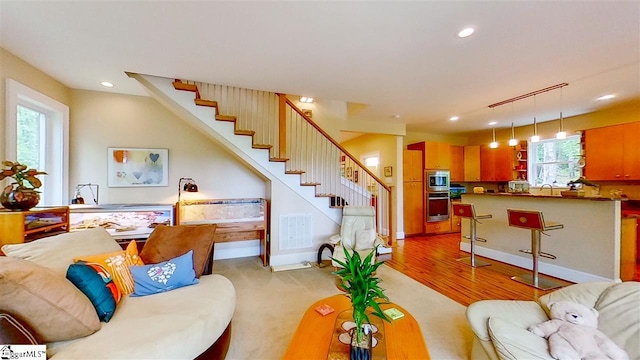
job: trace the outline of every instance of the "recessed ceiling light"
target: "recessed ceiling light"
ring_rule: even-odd
[[[310,97],[300,97],[300,102],[307,103],[313,103],[314,99]]]
[[[497,123],[496,121],[492,121],[487,124],[491,126],[498,124]]]
[[[615,97],[615,95],[611,94],[607,94],[609,95],[600,96],[602,97],[597,98],[597,100],[607,100],[611,99]]]
[[[114,85],[112,83],[105,81],[101,82],[100,84],[105,87],[112,88]]]
[[[457,36],[461,38],[465,38],[473,34],[475,30],[473,28],[469,27],[458,32]]]
[[[399,119],[400,119],[401,115],[400,114],[396,114],[392,116],[394,117],[392,118]]]
[[[455,121],[459,119],[459,117],[457,116],[453,116],[448,120],[453,121]]]

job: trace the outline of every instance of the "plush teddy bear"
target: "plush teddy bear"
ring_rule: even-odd
[[[628,354],[597,328],[599,312],[595,309],[586,307],[580,304],[569,301],[560,301],[549,304],[551,320],[529,327],[529,331],[537,335],[548,339],[549,351],[553,358],[561,360],[596,359],[608,359],[625,360],[629,359]]]

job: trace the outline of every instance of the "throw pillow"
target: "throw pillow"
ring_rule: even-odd
[[[76,262],[97,263],[105,267],[111,276],[114,282],[123,295],[127,295],[133,292],[134,284],[129,270],[129,266],[136,265],[144,265],[139,256],[138,255],[137,245],[135,240],[132,240],[125,250],[116,251],[107,253],[80,257],[73,259]]]
[[[185,286],[196,284],[199,282],[193,268],[193,250],[190,251],[180,256],[165,262],[142,266],[134,266],[130,267],[131,272],[135,283],[135,288],[131,296],[141,296],[150,295],[173,290]]]
[[[355,250],[367,250],[372,249],[377,235],[375,229],[369,229],[365,230],[357,230],[355,234],[356,238],[355,245]]]
[[[0,256],[0,309],[19,318],[32,328],[43,342],[50,342],[68,340],[90,335],[100,329],[101,324],[94,308],[88,298],[63,276],[52,270],[32,262],[20,259]]]
[[[0,344],[32,345],[38,345],[39,343],[38,339],[33,330],[28,325],[23,322],[19,321],[14,317],[5,313],[0,313]]]
[[[43,266],[53,269],[64,277],[68,267],[73,261],[73,259],[80,256],[96,254],[121,250],[121,248],[109,233],[104,228],[96,228],[87,230],[66,233],[40,239],[31,242],[19,244],[10,244],[2,246],[2,250],[7,256],[19,258],[32,261]]]
[[[204,225],[157,226],[150,235],[141,251],[140,256],[145,264],[154,264],[169,260],[185,253],[190,250],[193,250],[193,254],[194,270],[198,279],[203,273],[208,260],[209,260],[214,242],[214,235],[216,228],[216,224],[207,224]]]
[[[117,305],[121,298],[121,293],[113,281],[109,273],[102,265],[95,263],[76,263],[69,266],[66,276],[75,286],[87,296],[92,303],[101,321],[109,322],[115,311]]]

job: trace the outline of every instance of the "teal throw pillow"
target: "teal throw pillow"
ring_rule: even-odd
[[[68,268],[66,276],[75,286],[89,298],[95,309],[100,320],[105,322],[109,322],[115,312],[117,305],[121,298],[121,293],[113,281],[110,275],[104,267],[99,264],[79,262],[71,265]]]
[[[150,295],[173,290],[185,286],[196,284],[199,282],[194,271],[193,258],[193,250],[175,258],[160,263],[141,266],[129,266],[134,282],[134,292],[130,295],[133,297]]]

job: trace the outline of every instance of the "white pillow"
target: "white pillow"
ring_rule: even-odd
[[[77,257],[104,253],[123,250],[109,233],[103,227],[79,231],[66,233],[36,240],[31,242],[19,244],[9,244],[2,246],[1,250],[5,255],[16,258],[32,261],[60,273],[64,276],[69,265],[73,263],[73,259]]]
[[[357,230],[355,234],[355,250],[363,250],[372,249],[375,240],[377,235],[375,229],[367,229],[365,230]]]

